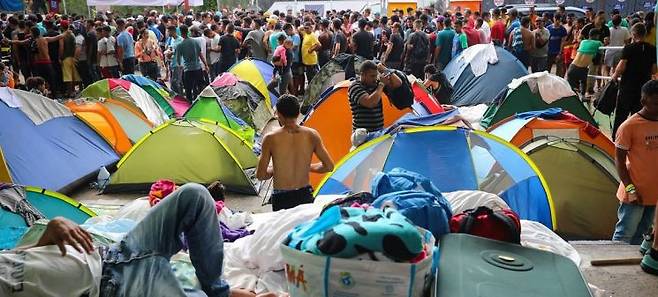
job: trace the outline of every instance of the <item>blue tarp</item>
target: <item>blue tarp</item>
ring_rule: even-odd
[[[22,11],[24,10],[24,2],[26,1],[18,0],[0,0],[0,11],[7,11],[11,12]]]
[[[97,171],[102,166],[106,166],[118,161],[119,157],[109,144],[93,130],[74,116],[52,118],[37,126],[19,109],[10,107],[0,100],[0,147],[4,155],[5,161],[14,183],[25,185],[35,186],[58,191],[63,189],[82,178]]]
[[[446,67],[444,71],[454,90],[451,101],[451,104],[459,106],[469,106],[481,104],[491,104],[494,100],[496,95],[510,83],[513,79],[522,77],[528,74],[527,68],[514,56],[509,52],[501,47],[494,47],[499,61],[495,64],[489,64],[485,73],[479,77],[475,77],[469,65],[464,65],[465,62],[457,57],[452,60]]]

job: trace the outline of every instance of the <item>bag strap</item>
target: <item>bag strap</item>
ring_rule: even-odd
[[[459,232],[460,233],[469,233],[473,226],[476,220],[476,218],[479,214],[484,213],[490,215],[492,214],[492,210],[486,207],[481,206],[476,209],[472,209],[464,211],[465,217],[460,223]]]

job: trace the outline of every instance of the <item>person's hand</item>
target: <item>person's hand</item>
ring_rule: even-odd
[[[611,80],[613,81],[617,81],[618,79],[619,78],[617,73],[616,72],[611,75]]]
[[[36,246],[40,246],[57,245],[63,256],[67,255],[65,245],[69,245],[76,249],[78,252],[83,253],[83,252],[92,253],[94,250],[92,239],[89,233],[76,224],[69,220],[61,217],[57,217],[48,222],[46,229],[38,242]]]

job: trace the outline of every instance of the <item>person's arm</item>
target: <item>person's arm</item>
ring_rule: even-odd
[[[256,175],[257,179],[262,180],[267,180],[273,177],[274,172],[273,168],[269,167],[270,162],[271,158],[271,136],[268,134],[263,138],[261,156],[260,154],[259,161],[257,167]]]
[[[366,93],[361,96],[358,100],[359,105],[361,105],[368,108],[373,108],[377,106],[381,101],[381,98],[384,87],[383,83],[379,82],[377,87],[376,89],[373,93],[369,94]]]
[[[206,70],[211,69],[208,66],[205,56],[206,55],[202,55],[204,54],[199,50],[199,54],[198,55],[203,64],[204,65]],[[239,49],[238,47],[236,50],[236,54],[239,50]]]
[[[321,137],[317,131],[313,131],[314,151],[315,155],[317,156],[320,161],[319,163],[315,163],[310,165],[310,171],[316,173],[325,173],[330,172],[334,170],[334,163],[322,141]]]
[[[341,45],[340,41],[337,40],[337,37],[335,42],[334,47],[332,51],[332,57],[333,57],[337,56],[340,50]]]
[[[383,64],[386,64],[386,62],[390,56],[391,51],[392,53],[393,43],[390,41],[389,41],[386,46],[386,49],[382,58],[382,60],[381,58]]]
[[[615,151],[616,155],[615,162],[617,172],[624,187],[627,187],[631,185],[635,186],[634,185],[627,167],[626,163],[628,151],[621,148],[617,147]],[[637,191],[637,188],[634,188],[635,193],[631,194],[632,193],[627,193],[628,201],[630,202],[641,199],[640,195]],[[628,197],[633,196],[635,197]]]
[[[60,34],[56,36],[50,37],[43,37],[46,41],[48,43],[55,42],[60,40],[63,39],[66,32],[61,34]]]
[[[440,54],[442,49],[441,50],[440,40],[438,36],[437,37],[437,43],[435,47],[433,63],[436,64],[438,63],[439,57]]]
[[[90,234],[75,223],[62,217],[56,217],[49,221],[44,232],[35,245],[27,247],[19,247],[19,249],[24,249],[43,246],[56,245],[64,257],[66,254],[65,244],[71,246],[81,253],[86,252],[91,254],[94,250],[93,241]]]
[[[62,38],[58,43],[58,47],[60,63],[61,63],[63,55],[64,55],[64,41]]]
[[[615,81],[624,73],[626,69],[627,61],[626,59],[623,59],[618,62],[618,63],[614,73],[612,74],[611,78],[614,82]],[[654,66],[655,68],[655,63]]]

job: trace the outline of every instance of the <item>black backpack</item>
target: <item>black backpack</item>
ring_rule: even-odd
[[[402,84],[399,88],[391,90],[388,87],[384,89],[384,93],[388,96],[389,102],[393,104],[397,109],[402,110],[411,107],[414,103],[414,96],[412,87],[411,83],[406,75],[402,72],[398,70],[392,70],[392,75],[394,74],[398,76],[402,82]]]
[[[429,54],[429,39],[427,35],[423,32],[416,32],[409,38],[413,38],[417,41],[413,46],[411,54],[415,60],[419,60],[425,61]]]
[[[611,115],[614,111],[616,107],[617,102],[618,90],[618,83],[612,80],[607,82],[605,86],[598,92],[594,105],[597,110],[606,115]]]

